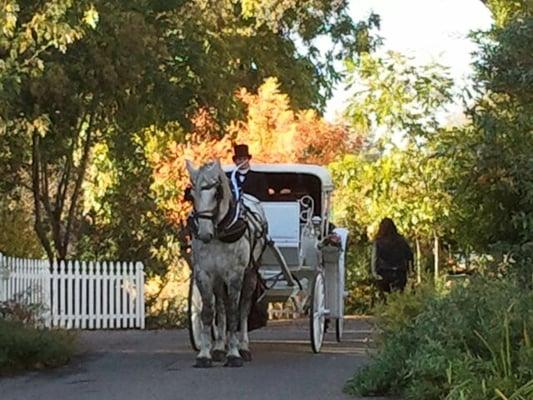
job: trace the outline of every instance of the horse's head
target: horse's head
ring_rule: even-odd
[[[220,204],[223,198],[224,188],[224,180],[226,177],[218,160],[205,164],[198,169],[195,169],[191,162],[187,159],[186,164],[190,177],[192,187],[191,192],[194,208],[194,218],[198,226],[197,237],[205,243],[209,242],[215,236],[217,223],[220,218]]]

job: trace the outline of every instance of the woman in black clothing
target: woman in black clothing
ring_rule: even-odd
[[[376,284],[381,292],[389,293],[398,290],[403,291],[407,282],[407,275],[409,268],[412,268],[413,262],[413,254],[405,238],[397,232],[397,228],[391,218],[384,218],[381,222],[379,228],[373,247],[371,268],[372,274],[376,279]]]

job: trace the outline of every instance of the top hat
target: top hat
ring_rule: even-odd
[[[248,145],[244,144],[238,144],[233,146],[234,151],[233,160],[237,158],[243,158],[245,157],[251,159],[252,157],[249,153]]]

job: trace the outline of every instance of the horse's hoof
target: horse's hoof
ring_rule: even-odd
[[[211,354],[213,362],[221,362],[225,360],[226,353],[222,350],[213,350]]]
[[[202,358],[197,358],[194,367],[197,368],[208,368],[212,367],[212,359],[205,357],[200,357]]]
[[[240,357],[234,356],[230,356],[226,358],[228,359],[224,365],[226,367],[242,367],[243,365],[243,359]]]
[[[240,355],[244,361],[248,362],[252,361],[252,353],[248,350],[244,350],[243,349],[239,350],[239,352]]]

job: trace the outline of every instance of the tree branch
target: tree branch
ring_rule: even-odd
[[[46,252],[49,260],[52,262],[54,257],[50,242],[45,231],[41,213],[40,184],[41,179],[40,174],[40,163],[41,163],[39,151],[39,134],[33,134],[32,141],[32,189],[34,200],[34,215],[35,217],[34,228],[38,237]]]
[[[74,137],[68,153],[66,157],[65,167],[65,171],[63,172],[61,180],[59,181],[56,196],[56,208],[61,216],[62,215],[68,188],[68,185],[73,164],[73,155],[76,150],[77,145],[81,132],[82,127],[86,117],[87,113],[85,113],[79,120],[76,129],[76,134]]]
[[[59,249],[61,242],[61,214],[58,214],[58,209],[53,209],[50,200],[50,189],[48,173],[47,159],[43,157],[40,157],[40,164],[42,181],[41,194],[41,201],[47,214],[52,230],[52,236],[55,248],[59,253]]]
[[[92,141],[92,133],[94,116],[95,112],[93,107],[93,112],[91,112],[88,124],[86,140],[85,140],[82,157],[75,186],[71,198],[66,228],[63,239],[62,250],[64,257],[67,251],[75,215],[79,195],[84,179],[89,157]]]

